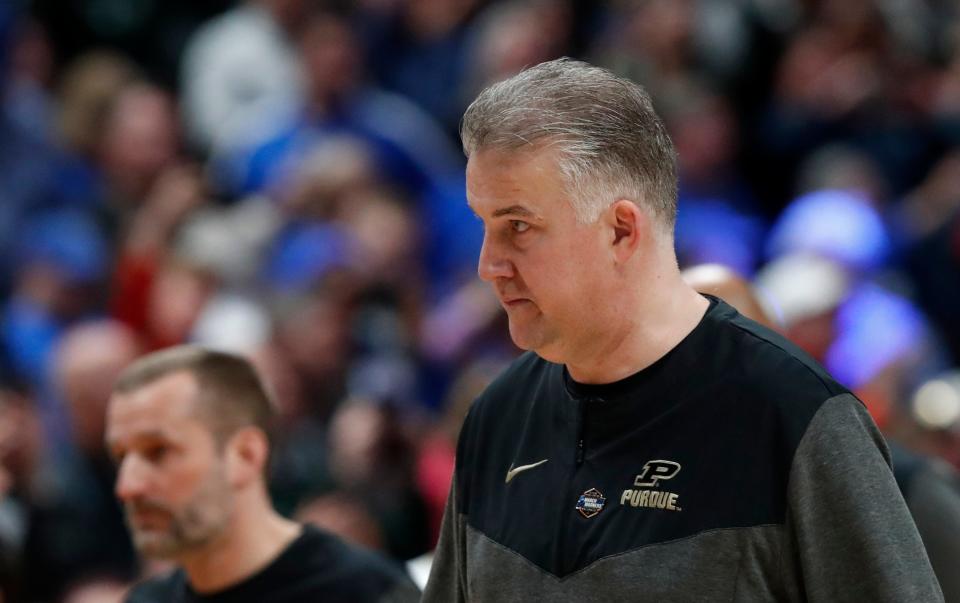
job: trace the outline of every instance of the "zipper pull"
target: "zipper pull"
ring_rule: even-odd
[[[577,444],[576,463],[578,466],[583,463],[584,457],[584,439],[579,439]]]

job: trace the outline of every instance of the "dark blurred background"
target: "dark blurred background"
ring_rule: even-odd
[[[159,568],[137,562],[112,495],[113,469],[102,448],[103,412],[112,381],[124,366],[143,352],[189,341],[251,356],[277,396],[284,426],[271,484],[281,510],[402,560],[418,558],[434,545],[450,479],[458,427],[474,395],[515,355],[498,303],[474,275],[482,231],[466,204],[457,121],[481,88],[532,64],[565,55],[588,59],[647,87],[678,148],[681,195],[676,242],[682,265],[720,263],[753,282],[779,327],[863,399],[891,441],[960,467],[960,8],[949,0],[368,0],[338,3],[307,0],[1,0],[0,5],[0,585],[3,601],[115,602],[130,581]]]

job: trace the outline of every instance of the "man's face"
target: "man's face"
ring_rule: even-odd
[[[198,388],[193,376],[186,372],[176,372],[161,378],[139,389],[112,397],[107,412],[107,446],[118,467],[115,491],[124,506],[127,521],[135,545],[140,552],[151,557],[173,558],[206,545],[223,532],[232,509],[232,492],[225,474],[223,459],[211,430],[195,412],[194,407]]]
[[[472,154],[467,165],[467,194],[470,206],[484,223],[485,232],[478,268],[479,277],[491,284],[507,313],[511,337],[519,348],[536,351],[540,356],[555,362],[567,362],[580,346],[586,342],[604,298],[604,278],[613,262],[602,221],[591,224],[578,224],[552,150],[542,149],[527,152],[507,153],[484,149]]]

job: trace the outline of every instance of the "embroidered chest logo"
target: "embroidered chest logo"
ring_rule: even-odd
[[[589,518],[593,517],[602,511],[606,503],[606,499],[601,492],[594,488],[592,488],[581,494],[576,504],[576,508],[585,518]]]
[[[659,490],[661,483],[673,478],[680,472],[681,464],[666,460],[651,460],[644,465],[641,473],[637,475],[634,481],[635,488],[629,488],[624,490],[621,496],[620,504],[635,507],[640,507],[660,509],[671,511],[682,511],[678,503],[678,494],[671,492]]]

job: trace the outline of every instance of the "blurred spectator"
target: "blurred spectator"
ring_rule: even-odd
[[[325,8],[316,8],[305,18],[298,40],[298,47],[306,72],[306,94],[296,112],[276,134],[252,150],[249,156],[241,155],[214,164],[231,192],[267,190],[275,193],[282,189],[283,182],[316,147],[318,143],[331,136],[354,136],[370,144],[378,173],[387,182],[401,186],[413,194],[424,193],[443,179],[446,174],[462,165],[447,138],[429,117],[402,97],[380,91],[366,82],[362,55],[355,34],[345,14]]]
[[[277,426],[269,476],[269,484],[272,500],[279,511],[288,517],[313,497],[333,489],[334,483],[330,473],[329,466],[326,424],[305,396],[304,385],[283,349],[272,341],[262,346],[251,354],[250,358],[267,389],[273,396],[277,412]],[[332,530],[336,533],[350,540],[345,534]]]
[[[132,211],[143,203],[166,170],[174,165],[179,149],[179,138],[177,119],[171,99],[163,90],[148,84],[131,84],[116,94],[108,108],[96,150],[98,166],[103,175],[106,187],[106,201],[109,208],[118,215],[121,224],[125,223]]]
[[[174,86],[176,82],[177,65],[190,34],[199,23],[234,4],[236,0],[206,0],[202,2],[187,0],[167,0],[162,3],[148,1],[116,2],[96,0],[31,0],[20,4],[28,4],[33,15],[43,23],[54,41],[55,57],[62,63],[94,48],[109,47],[134,60],[150,77],[166,86]]]
[[[895,193],[903,191],[917,176],[928,152],[909,95],[918,79],[925,75],[917,66],[917,55],[906,42],[898,37],[903,30],[881,7],[889,3],[858,0],[848,3],[831,1],[815,3],[810,7],[809,24],[791,37],[777,72],[772,101],[764,118],[759,142],[767,156],[761,159],[769,180],[776,178],[785,184],[795,181],[795,167],[820,146],[838,142],[852,145],[864,151],[877,162]]]
[[[104,449],[104,413],[113,383],[122,370],[140,354],[140,346],[133,334],[122,325],[106,321],[81,324],[67,333],[57,348],[54,367],[56,390],[64,406],[61,411],[69,417],[71,444],[67,450],[52,450],[39,474],[38,481],[30,501],[30,527],[25,545],[24,562],[27,600],[47,600],[62,596],[65,588],[75,582],[103,574],[127,581],[134,577],[138,565],[123,522],[119,506],[113,496],[114,468]]]
[[[24,224],[38,212],[50,211],[66,206],[73,198],[68,191],[58,185],[58,177],[62,169],[62,162],[45,127],[38,127],[36,123],[37,116],[24,115],[24,111],[39,108],[24,104],[21,94],[30,77],[43,77],[42,73],[33,73],[23,60],[25,39],[21,38],[19,47],[16,42],[26,24],[22,10],[17,3],[3,3],[0,7],[0,294],[8,296],[17,265],[16,256]]]
[[[298,165],[292,181],[284,191],[285,195],[283,199],[284,208],[295,218],[319,221],[332,220],[342,213],[350,195],[378,185],[380,178],[377,172],[373,150],[361,137],[345,135],[327,137],[316,144]]]
[[[715,264],[698,264],[685,269],[681,273],[682,277],[688,284],[701,293],[709,294],[724,300],[735,308],[743,315],[768,328],[777,329],[770,318],[771,314],[759,293],[754,290],[750,283],[733,271],[723,265]]]
[[[205,24],[193,34],[182,59],[182,97],[185,121],[190,139],[202,151],[218,155],[258,141],[257,136],[264,136],[274,121],[287,114],[298,104],[303,92],[302,70],[294,47],[297,27],[302,23],[308,0],[247,0]]]
[[[920,378],[942,366],[943,362],[928,324],[919,309],[901,296],[846,270],[837,261],[811,255],[797,254],[785,256],[771,263],[758,274],[758,286],[768,296],[787,336],[826,367],[839,381],[857,394],[865,403],[882,429],[893,406],[915,387]]]
[[[311,499],[300,506],[296,513],[297,519],[324,529],[354,544],[373,550],[383,551],[384,547],[382,531],[375,518],[366,510],[362,501],[340,492],[336,492]]]
[[[651,0],[637,3],[615,3],[608,19],[609,32],[599,38],[593,52],[599,62],[621,75],[642,84],[649,92],[659,111],[668,113],[677,102],[681,102],[693,82],[700,81],[717,90],[726,90],[739,64],[746,59],[747,46],[746,17],[740,4],[699,0]]]
[[[908,244],[929,235],[949,221],[960,208],[960,149],[952,149],[945,154],[931,169],[924,180],[903,199],[897,212],[898,222],[898,233]]]
[[[939,580],[946,602],[960,601],[960,578],[954,568],[960,541],[960,474],[957,469],[934,457],[919,455],[892,441],[890,447],[894,462],[894,474],[920,533],[935,573]]]
[[[368,26],[369,48],[372,69],[378,78],[386,87],[411,99],[446,127],[451,132],[455,132],[464,107],[462,98],[449,92],[459,90],[467,61],[467,20],[480,4],[480,0],[410,0],[392,3],[390,10],[377,15]]]
[[[160,266],[153,280],[146,306],[147,313],[144,334],[151,348],[156,349],[187,342],[196,323],[215,290],[215,285],[210,274],[201,267],[195,265],[189,260],[183,260],[173,257]]]
[[[50,92],[54,67],[51,43],[43,26],[34,19],[26,19],[19,24],[10,53],[10,74],[6,96],[11,117],[27,130],[33,132],[40,139],[53,140],[54,104]]]
[[[733,168],[739,149],[739,126],[735,116],[723,97],[691,84],[688,96],[665,113],[665,121],[673,139],[678,156],[679,199],[675,240],[680,264],[721,263],[743,274],[752,274],[761,257],[763,236],[766,228],[761,212],[748,185]]]
[[[896,407],[900,412],[893,417],[898,420],[891,425],[898,439],[915,450],[944,459],[960,471],[960,371],[954,369],[934,375],[917,387],[908,403]]]
[[[108,579],[95,579],[73,586],[63,599],[63,603],[122,603],[125,599],[130,588],[128,583],[107,578]]]
[[[29,526],[29,512],[36,472],[41,456],[43,438],[33,401],[15,390],[5,386],[0,389],[0,595],[9,601],[21,600],[24,583],[24,548]]]
[[[227,206],[204,205],[188,215],[173,237],[173,250],[179,257],[190,258],[197,265],[203,267],[216,277],[224,286],[237,291],[248,290],[256,285],[263,269],[262,264],[272,241],[281,227],[282,216],[275,206],[255,197]]]
[[[325,424],[346,391],[346,374],[353,351],[350,338],[351,309],[348,305],[350,282],[339,282],[333,274],[312,292],[307,292],[278,303],[277,309],[276,342],[289,361],[301,384],[309,413]]]
[[[834,321],[837,307],[847,298],[851,286],[849,275],[833,261],[813,255],[801,254],[785,254],[769,263],[757,274],[756,281],[759,291],[771,302],[773,318],[786,336],[822,364],[836,335]]]
[[[461,105],[459,109],[461,113],[482,89],[493,83],[514,75],[526,67],[563,56],[570,43],[573,16],[570,4],[564,0],[512,0],[501,3],[493,3],[481,13],[472,26],[469,66],[460,95]],[[530,31],[538,31],[538,35],[531,36]]]
[[[455,463],[456,445],[462,424],[472,403],[507,363],[507,357],[498,361],[491,358],[467,364],[453,382],[444,405],[444,411],[438,422],[422,437],[416,460],[416,483],[418,490],[426,505],[430,524],[430,548],[434,548],[439,536],[440,526],[450,489]]]
[[[834,260],[841,266],[859,276],[868,275],[881,268],[892,252],[892,241],[881,215],[870,199],[859,191],[821,190],[808,193],[797,198],[785,209],[771,230],[767,243],[767,255],[772,258],[790,253],[811,253]]]
[[[425,552],[432,543],[427,542],[426,517],[423,502],[418,495],[413,480],[413,448],[402,430],[402,423],[396,420],[396,410],[387,404],[368,400],[353,399],[345,402],[331,420],[329,441],[331,472],[340,489],[365,503],[369,512],[373,514],[383,532],[385,548],[391,555],[401,559],[410,559]]]
[[[89,52],[74,59],[65,69],[60,81],[58,93],[58,128],[60,141],[70,151],[89,161],[94,161],[97,149],[111,104],[124,88],[139,77],[138,67],[122,55],[103,50]]]
[[[110,259],[107,245],[95,223],[85,214],[76,210],[61,210],[38,215],[23,228],[17,254],[17,270],[12,293],[7,300],[0,319],[0,336],[16,376],[32,387],[39,388],[44,384],[51,359],[50,353],[64,329],[79,318],[96,313],[103,305],[101,289],[108,276]]]
[[[205,201],[199,172],[190,165],[170,166],[160,174],[143,202],[128,210],[127,222],[122,232],[110,303],[112,315],[127,324],[145,338],[149,348],[156,348],[184,341],[212,291],[212,274],[200,262],[188,257],[178,257],[174,244],[180,228],[188,216]],[[179,295],[171,295],[176,289]]]
[[[917,288],[918,298],[939,328],[943,338],[949,347],[955,364],[960,364],[960,314],[956,311],[960,304],[960,281],[957,277],[960,273],[960,210],[954,212],[952,217],[937,228],[916,242],[910,250],[907,263],[909,272]]]
[[[827,190],[854,191],[864,199],[882,212],[890,198],[889,183],[874,160],[861,150],[842,144],[831,144],[823,147],[811,154],[799,167],[797,187],[799,193],[803,194]]]

